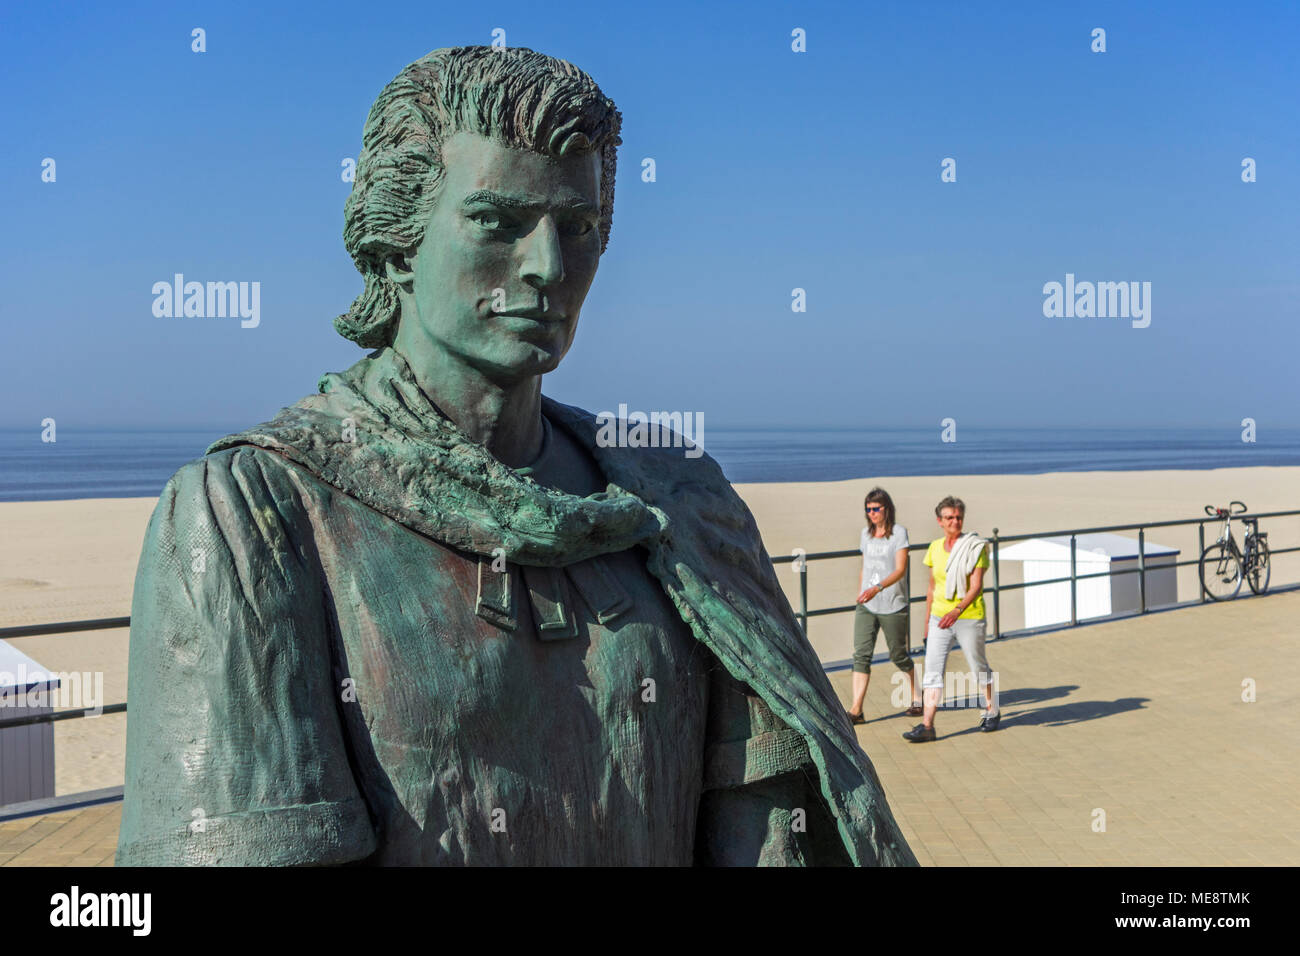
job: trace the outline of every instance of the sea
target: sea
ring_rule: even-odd
[[[1246,442],[1233,429],[964,428],[953,442],[942,442],[939,428],[716,428],[705,430],[704,449],[719,462],[731,482],[803,482],[918,475],[1029,474],[1062,471],[1115,471],[1300,465],[1300,428],[1258,430],[1255,442]],[[40,428],[0,429],[0,501],[56,500],[77,498],[157,496],[169,477],[183,464],[202,455],[210,443],[241,428],[235,424],[228,428],[80,430],[59,426],[54,443],[42,442]]]

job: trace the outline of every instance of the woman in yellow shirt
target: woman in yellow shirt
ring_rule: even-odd
[[[960,499],[948,496],[935,507],[936,517],[945,535],[930,544],[924,563],[932,568],[927,598],[928,625],[923,685],[924,701],[923,722],[902,735],[911,742],[935,741],[934,717],[944,694],[944,676],[947,658],[954,641],[959,643],[970,667],[967,680],[978,680],[984,694],[986,706],[979,729],[988,732],[997,730],[1001,715],[995,699],[995,676],[989,667],[985,652],[986,623],[982,587],[984,572],[989,566],[986,543],[975,534],[963,534],[965,505]],[[950,571],[955,579],[949,582]]]

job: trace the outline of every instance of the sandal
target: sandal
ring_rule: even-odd
[[[923,716],[924,712],[924,709],[922,705],[913,703],[907,710],[903,712],[903,716],[914,717]]]
[[[845,713],[852,725],[866,724],[865,717],[860,713],[855,715],[851,712],[846,710]]]

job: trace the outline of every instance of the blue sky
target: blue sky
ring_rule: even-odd
[[[1237,426],[1248,415],[1265,427],[1300,425],[1296,361],[1300,304],[1299,4],[859,4],[413,4],[370,13],[352,3],[303,4],[147,4],[6,8],[0,50],[8,82],[0,113],[0,167],[6,227],[0,231],[0,426],[172,426],[243,426],[268,418],[365,353],[330,328],[361,287],[342,243],[342,158],[358,156],[363,120],[376,93],[406,64],[437,47],[486,42],[502,27],[508,42],[570,60],[591,74],[625,114],[613,237],[585,306],[573,352],[543,386],[554,398],[588,407],[702,411],[711,425],[934,425],[951,414],[971,426]],[[260,281],[261,325],[243,330],[236,319],[155,318],[151,286],[180,272],[190,279]],[[1137,330],[1126,320],[1044,318],[1042,286],[1069,273],[1081,280],[1151,282],[1151,325]],[[641,158],[657,160],[657,183],[640,181]],[[206,29],[207,53],[191,53],[191,28]],[[957,159],[957,182],[939,181],[944,157]],[[1242,158],[1256,159],[1258,182],[1241,182]],[[1106,53],[1090,51],[1092,28],[1106,29]],[[790,51],[793,28],[807,31],[807,53]],[[793,288],[807,290],[807,312],[790,311]],[[57,182],[41,182],[43,158],[57,160]]]

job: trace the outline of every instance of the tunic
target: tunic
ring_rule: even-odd
[[[552,443],[531,469],[509,469],[442,416],[396,351],[386,348],[321,381],[320,391],[283,410],[275,420],[223,440],[177,473],[164,489],[146,534],[133,598],[125,793],[118,864],[915,864],[874,772],[781,590],[751,515],[708,454],[685,460],[677,449],[604,448],[590,413],[541,397]]]
[[[541,641],[535,615],[547,589],[545,570],[508,563],[497,573],[478,558],[416,534],[267,450],[243,445],[188,464],[168,483],[148,530],[132,610],[130,749],[134,758],[120,840],[118,863],[630,864],[691,865],[700,815],[727,811],[704,793],[785,778],[783,822],[797,805],[812,810],[823,862],[845,862],[826,809],[804,778],[811,770],[807,747],[745,686],[731,677],[682,622],[636,549],[588,560],[585,574],[566,568],[557,590],[577,634]],[[804,862],[820,851],[808,836],[762,826],[750,838],[763,862]],[[476,612],[482,573],[517,596],[513,628],[500,627]],[[593,566],[622,595],[625,611],[602,623],[606,595],[588,581]],[[700,862],[714,861],[705,840]]]

